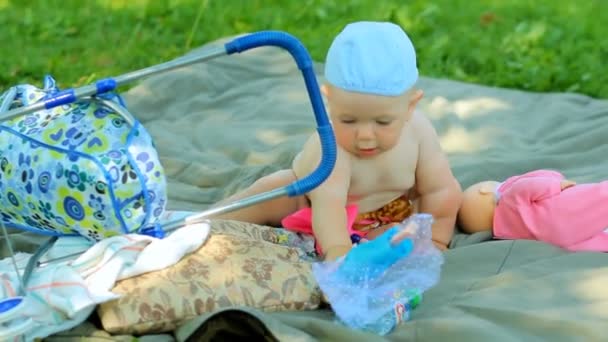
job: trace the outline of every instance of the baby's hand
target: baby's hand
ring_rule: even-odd
[[[565,179],[561,181],[560,186],[562,191],[575,185],[576,185],[576,182],[569,180]]]
[[[344,277],[349,281],[354,281],[378,277],[387,269],[402,258],[407,256],[413,249],[413,241],[404,237],[398,242],[393,242],[393,238],[398,232],[399,227],[393,227],[375,239],[358,245],[350,250],[343,260],[338,270],[338,275]]]

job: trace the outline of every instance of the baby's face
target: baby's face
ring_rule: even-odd
[[[411,115],[408,111],[409,95],[405,94],[397,97],[389,97],[350,92],[329,86],[325,92],[334,131],[336,136],[337,144],[347,151],[361,158],[371,158],[394,147],[398,142],[404,126]]]

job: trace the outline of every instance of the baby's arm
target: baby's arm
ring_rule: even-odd
[[[334,260],[348,253],[352,247],[352,243],[348,234],[347,227],[347,218],[345,206],[345,199],[337,193],[327,188],[313,190],[310,195],[312,209],[313,229],[317,242],[322,248],[324,260]]]
[[[323,252],[325,260],[333,260],[344,255],[351,249],[352,245],[347,228],[347,220],[346,207],[348,188],[350,181],[350,165],[348,157],[345,152],[338,147],[336,164],[331,174],[323,183],[308,194],[311,203],[312,215],[312,224],[315,237]],[[299,179],[309,174],[320,161],[320,145],[316,135],[306,143],[302,152],[294,161],[293,169]]]
[[[434,242],[440,249],[445,250],[453,237],[456,217],[462,198],[462,193],[460,185],[453,175],[447,158],[443,152],[439,143],[439,139],[434,128],[428,119],[422,115],[417,115],[417,126],[420,137],[418,163],[416,170],[416,191],[419,196],[419,212],[431,214],[434,218],[432,229],[432,238]]]

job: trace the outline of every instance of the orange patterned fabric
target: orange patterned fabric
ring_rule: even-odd
[[[356,219],[353,228],[358,231],[367,232],[386,224],[391,223],[400,223],[408,217],[413,214],[414,208],[407,195],[403,195],[387,204],[381,208],[372,212],[359,214]]]

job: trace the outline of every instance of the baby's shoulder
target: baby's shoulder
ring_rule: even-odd
[[[434,127],[433,124],[427,115],[423,112],[419,110],[415,110],[412,116],[411,121],[410,128],[412,128],[413,133],[417,133],[414,136],[418,137],[419,139],[424,138],[429,131],[434,131]]]
[[[292,168],[299,177],[313,171],[318,165],[322,158],[323,153],[321,143],[318,134],[312,134],[306,141],[300,151],[295,156],[292,162]],[[350,155],[338,145],[336,147],[336,163],[334,169],[343,169],[347,167],[346,162],[350,160]]]
[[[407,135],[412,143],[418,145],[418,150],[421,156],[425,156],[438,153],[443,153],[442,150],[439,136],[431,119],[424,113],[420,111],[416,111],[412,117],[408,130]]]
[[[318,134],[315,133],[310,135],[294,158],[294,164],[297,161],[311,162],[315,162],[320,160],[322,155],[322,150],[320,138]]]

